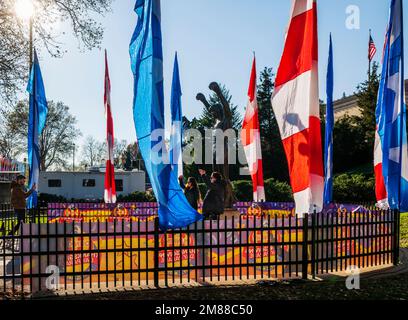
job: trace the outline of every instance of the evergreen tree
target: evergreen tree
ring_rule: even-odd
[[[359,126],[355,124],[350,116],[346,116],[336,121],[334,129],[333,164],[334,173],[336,174],[348,172],[369,163],[370,159],[372,159],[373,149],[369,150],[364,134]]]
[[[288,182],[289,179],[287,162],[281,138],[279,128],[271,104],[271,98],[274,88],[274,75],[271,68],[264,68],[260,75],[260,79],[259,83],[257,96],[259,109],[259,116],[263,161],[264,175],[265,179],[270,178],[274,178],[280,181]]]
[[[208,110],[203,105],[203,110],[199,118],[194,118],[190,121],[186,118],[183,119],[183,125],[185,129],[196,129],[200,131],[203,138],[205,137],[205,130],[214,128],[215,124],[215,120]],[[236,132],[236,137],[238,137],[239,131],[242,127],[242,117],[238,110],[238,106],[232,103],[232,96],[229,91],[224,85],[219,85],[224,96],[230,105],[232,116],[232,127]],[[194,164],[192,165],[184,165],[184,175],[187,177],[199,177],[198,170],[198,165]],[[230,165],[230,180],[237,180],[247,178],[240,176],[240,167],[238,163],[235,165]],[[222,103],[216,94],[213,91],[208,98],[208,101],[211,106]],[[199,167],[205,170],[210,173],[212,169],[212,165],[200,165]],[[205,139],[204,138],[202,148],[203,152],[203,162],[205,158]],[[212,143],[211,141],[206,143]]]
[[[358,100],[357,102],[359,110],[361,114],[357,116],[348,116],[344,117],[335,123],[334,134],[334,169],[335,173],[341,173],[355,170],[363,166],[370,167],[370,173],[372,170],[376,124],[375,112],[376,108],[378,91],[380,79],[378,72],[379,67],[377,63],[374,63],[373,67],[368,79],[357,86],[357,91],[355,94]]]
[[[380,80],[380,76],[378,73],[379,66],[378,63],[374,63],[368,80],[358,85],[356,95],[358,99],[358,105],[361,115],[352,118],[353,123],[361,128],[362,132],[367,143],[367,147],[372,151],[374,147],[376,124],[376,115],[375,117],[377,101]]]
[[[228,102],[230,106],[232,115],[232,125],[233,129],[237,131],[241,129],[242,125],[242,117],[238,110],[238,106],[232,103],[232,96],[229,91],[224,85],[220,85],[221,90],[224,96]],[[201,129],[206,129],[215,127],[215,120],[206,108],[203,108],[203,112],[198,120],[200,126],[201,124]],[[218,104],[221,104],[221,102],[217,95],[213,91],[209,97],[208,101],[211,106]]]

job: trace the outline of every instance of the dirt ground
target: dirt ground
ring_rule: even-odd
[[[323,282],[306,282],[298,280],[294,281],[270,282],[261,282],[256,285],[249,286],[229,287],[205,287],[174,289],[146,290],[141,291],[121,292],[68,297],[60,298],[56,297],[55,299],[72,300],[177,300],[408,300],[408,273],[386,278],[370,279],[362,279],[360,283],[360,290],[348,290],[346,286],[345,280],[334,277]]]

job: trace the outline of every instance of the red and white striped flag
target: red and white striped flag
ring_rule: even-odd
[[[111,110],[111,101],[110,96],[111,90],[108,65],[107,54],[105,49],[105,90],[104,97],[105,115],[107,122],[107,142],[108,154],[106,162],[106,168],[104,190],[104,197],[105,203],[116,203],[116,189],[115,182],[114,161],[113,157],[114,139],[114,135],[113,120]]]
[[[253,183],[253,197],[255,202],[262,202],[266,200],[265,195],[263,175],[262,155],[259,120],[258,115],[257,92],[256,63],[256,59],[254,58],[248,92],[249,101],[247,106],[246,113],[243,124],[243,128],[241,132],[241,138]]]
[[[378,204],[379,208],[384,209],[389,209],[388,198],[383,172],[383,168],[382,164],[383,158],[383,154],[381,142],[379,133],[377,128],[375,135],[375,140],[374,163],[375,176],[376,186],[375,191]]]
[[[296,213],[300,215],[322,211],[323,204],[324,180],[319,103],[318,74],[318,50],[317,5],[315,0],[293,0],[291,19],[287,33],[285,46],[275,83],[275,89],[272,99],[273,108],[279,127],[288,163],[292,189],[293,189],[296,206]]]
[[[369,39],[369,43],[368,56],[369,61],[372,61],[377,51],[376,47],[371,35],[370,35]]]

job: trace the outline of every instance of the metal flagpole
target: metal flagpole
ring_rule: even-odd
[[[371,29],[369,29],[369,39],[368,56],[369,63],[368,72],[368,79],[370,85],[371,71],[371,59],[370,54],[371,38]]]
[[[29,28],[29,73],[31,73],[31,71],[33,63],[33,17],[30,17]]]

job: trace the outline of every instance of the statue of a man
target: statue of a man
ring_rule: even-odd
[[[213,116],[215,120],[215,124],[214,129],[224,132],[232,128],[232,114],[230,106],[227,100],[223,94],[221,89],[217,82],[212,82],[209,86],[210,90],[214,91],[222,104],[218,104],[210,105],[205,97],[201,92],[197,96],[197,100],[202,102],[209,113]],[[225,207],[228,208],[232,208],[233,203],[235,199],[233,192],[229,174],[228,151],[228,143],[227,139],[224,139],[224,158],[221,165],[217,159],[216,149],[214,145],[213,152],[213,170],[219,172],[223,175],[226,182]],[[214,140],[214,144],[216,143]]]

